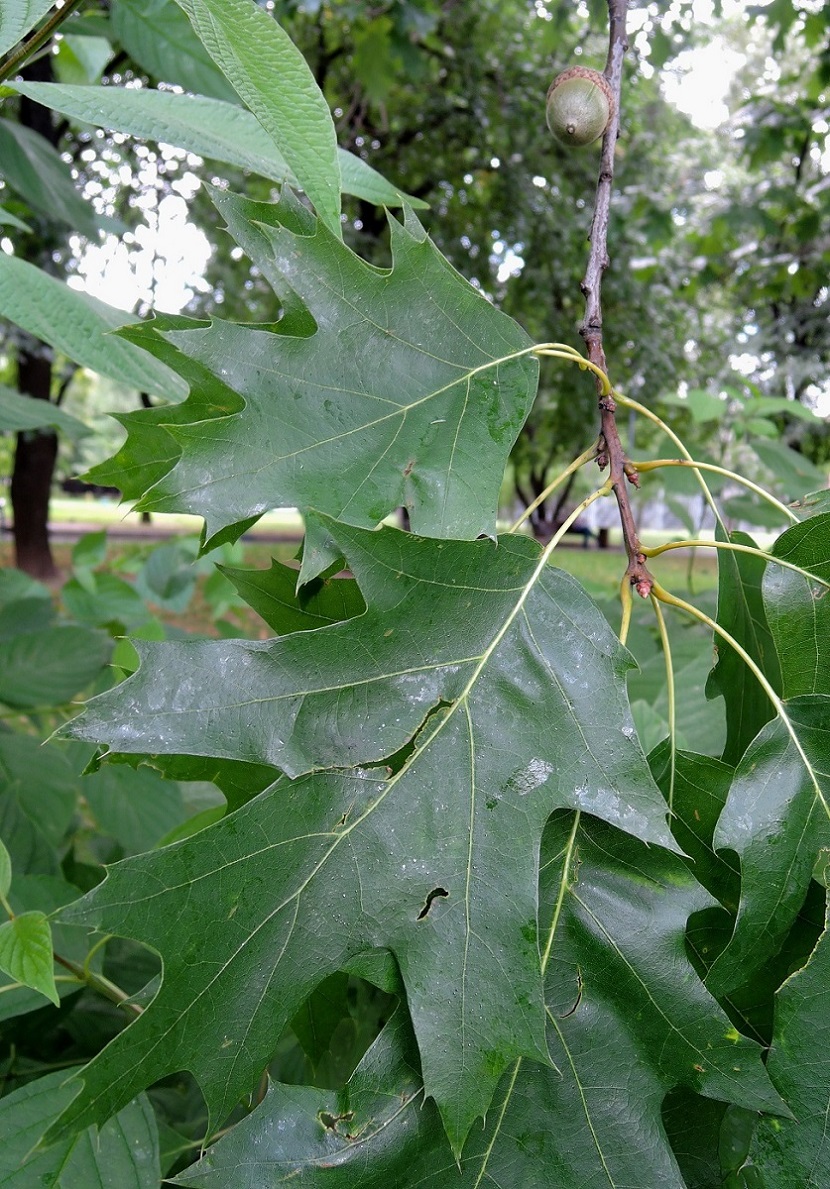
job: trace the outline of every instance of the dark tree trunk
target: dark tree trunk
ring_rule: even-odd
[[[153,407],[149,393],[143,391],[139,394],[142,407],[146,409],[149,409]],[[149,525],[152,523],[152,514],[148,511],[142,511],[140,517],[140,521],[142,524]]]
[[[49,542],[48,525],[49,500],[58,444],[56,433],[43,431],[28,431],[18,433],[10,491],[14,523],[15,564],[20,569],[39,579],[48,580],[54,578],[57,573]],[[48,349],[30,351],[21,346],[18,357],[18,389],[27,396],[46,400],[50,399],[52,366]]]
[[[48,525],[49,501],[58,445],[56,434],[47,432],[18,433],[11,484],[11,500],[13,512],[16,566],[39,579],[53,579],[57,573],[49,542]],[[52,354],[49,348],[33,339],[26,345],[26,335],[18,350],[17,371],[19,392],[36,399],[51,400]],[[53,145],[57,145],[59,136],[51,111],[25,98],[21,98],[20,123],[45,137]],[[21,74],[34,81],[52,81],[51,57],[47,54],[24,67]],[[51,264],[51,253],[54,245],[48,232],[27,254],[32,263]]]

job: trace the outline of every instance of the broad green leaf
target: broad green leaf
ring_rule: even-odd
[[[73,119],[129,135],[175,145],[205,158],[247,169],[279,182],[298,185],[298,181],[285,159],[255,116],[237,105],[201,96],[111,86],[97,87],[21,82],[15,84],[15,90]],[[425,208],[427,204],[398,190],[365,162],[342,149],[338,149],[343,192],[386,206],[400,206],[405,200],[412,208]]]
[[[147,622],[151,617],[151,613],[142,598],[130,584],[111,573],[106,572],[89,576],[89,582],[82,582],[77,578],[70,579],[61,589],[61,598],[66,609],[76,621],[93,626],[116,625],[116,630],[121,633]]]
[[[114,34],[128,54],[138,65],[155,79],[180,86],[189,91],[234,103],[239,101],[235,91],[194,33],[186,16],[173,0],[119,0],[113,7],[111,19]]]
[[[808,1189],[822,1189],[827,1173],[827,1120],[830,1109],[830,1014],[827,1009],[828,988],[830,984],[830,934],[826,929],[808,964],[785,983],[777,994],[774,1034],[767,1067],[772,1080],[792,1111],[794,1120],[762,1119],[758,1122],[747,1163],[759,1169],[766,1189],[788,1189],[794,1185]]]
[[[375,204],[394,208],[405,204],[413,209],[428,209],[428,203],[411,195],[396,187],[386,178],[361,158],[346,150],[338,147],[338,155],[341,191]]]
[[[726,806],[715,830],[715,848],[735,850],[741,860],[741,901],[734,934],[708,975],[707,984],[719,996],[747,982],[780,948],[803,903],[819,853],[830,844],[830,697],[817,695],[797,698],[784,704],[792,730],[790,735],[781,719],[765,726],[738,766]]]
[[[42,875],[21,875],[16,872],[10,898],[13,910],[20,914],[33,911],[50,916],[59,908],[78,898],[81,892],[61,878]],[[40,992],[21,987],[8,990],[1,989],[16,980],[0,978],[0,1021],[10,1019],[44,1007],[44,1001]],[[70,960],[82,965],[89,951],[87,930],[81,927],[52,923],[53,949]],[[56,986],[60,998],[79,992],[80,983],[60,981]],[[66,970],[55,963],[53,970],[56,975],[66,975]],[[93,959],[93,967],[101,963]]]
[[[51,602],[38,597],[31,597],[5,603],[0,607],[0,642],[25,632],[30,632],[48,628],[55,618],[55,610]]]
[[[404,1009],[399,1008],[341,1093],[335,1095],[304,1087],[272,1085],[263,1104],[175,1180],[181,1186],[254,1189],[268,1178],[298,1186],[367,1189],[386,1184],[401,1189],[470,1189],[484,1184],[535,1189],[579,1189],[592,1184],[685,1187],[661,1122],[661,1103],[668,1090],[678,1086],[774,1112],[783,1108],[760,1062],[760,1047],[740,1037],[689,967],[683,948],[687,916],[709,900],[675,856],[647,847],[592,820],[560,815],[546,833],[543,874],[545,917],[542,946],[551,941],[547,986],[548,1041],[556,1068],[520,1060],[504,1075],[483,1129],[473,1129],[456,1166],[432,1104],[424,1099],[417,1054]]]
[[[87,532],[80,537],[72,549],[72,568],[76,575],[83,574],[87,577],[89,572],[103,565],[106,557],[108,543],[106,530]]]
[[[104,70],[113,57],[113,48],[110,42],[105,38],[87,35],[77,36],[64,31],[57,48],[54,63],[55,76],[61,84],[74,85],[90,85],[99,83]]]
[[[547,1061],[536,928],[538,843],[547,817],[556,807],[582,807],[650,841],[673,846],[665,825],[665,802],[653,783],[634,733],[623,686],[629,659],[601,614],[571,577],[546,566],[536,542],[511,536],[495,542],[435,542],[391,529],[369,532],[328,521],[327,529],[346,557],[369,607],[364,616],[270,642],[195,642],[144,653],[143,668],[116,693],[94,701],[74,731],[124,751],[187,751],[275,764],[294,773],[332,764],[348,768],[281,782],[189,842],[117,866],[71,916],[147,943],[164,957],[165,975],[157,1001],[85,1073],[86,1089],[71,1117],[88,1122],[111,1112],[146,1083],[183,1066],[195,1072],[215,1118],[223,1117],[268,1059],[274,1038],[319,981],[366,948],[391,949],[401,968],[421,1052],[427,1093],[436,1100],[455,1149],[476,1118],[487,1110],[500,1075],[517,1055]],[[352,767],[391,756],[407,744],[409,753],[393,768]],[[113,1085],[115,1066],[131,1073]]]
[[[156,483],[140,503],[147,510],[195,512],[205,518],[207,538],[274,506],[314,507],[352,523],[371,528],[399,505],[408,505],[414,530],[434,536],[472,538],[493,531],[503,468],[533,399],[538,369],[527,335],[449,267],[411,215],[405,227],[392,220],[393,269],[386,271],[368,266],[286,195],[276,207],[215,192],[214,197],[232,232],[270,282],[283,290],[286,277],[317,322],[316,332],[307,317],[301,334],[246,327],[216,320],[208,328],[179,319],[158,319],[139,332],[136,340],[179,371],[192,387],[191,399],[170,410],[152,409],[120,418],[131,434],[119,455],[123,489],[138,492]],[[317,575],[336,559],[317,536],[306,542],[303,579]]]
[[[781,530],[782,516],[780,510],[754,494],[733,495],[721,501],[721,508],[722,514],[735,521],[743,521],[756,528],[761,528],[777,534]]]
[[[663,396],[664,403],[677,408],[687,410],[690,414],[694,422],[703,424],[711,422],[724,420],[728,412],[728,403],[720,397],[712,394],[703,389],[690,389],[684,398],[671,394]]]
[[[86,201],[76,188],[69,168],[55,148],[42,136],[25,126],[3,119],[0,123],[0,171],[7,184],[25,199],[26,203],[34,210],[50,219],[59,220],[81,234],[96,241],[101,224],[92,205]]]
[[[780,674],[775,646],[767,624],[761,588],[766,562],[754,556],[721,549],[718,553],[718,569],[719,579],[717,620],[720,626],[734,638],[756,662],[776,691],[780,690]],[[724,639],[715,636],[717,659],[706,686],[706,697],[723,696],[726,711],[727,737],[722,759],[729,764],[736,764],[758,732],[774,713],[769,698],[745,662]],[[728,537],[732,543],[752,546],[756,543],[744,533],[734,532]],[[718,527],[718,539],[724,539]]]
[[[56,846],[62,841],[70,821],[79,789],[79,771],[83,764],[73,764],[72,751],[57,743],[44,745],[41,740],[29,735],[8,732],[0,735],[0,796],[14,797],[51,843]]]
[[[188,391],[182,380],[144,352],[109,333],[116,328],[136,321],[135,316],[107,305],[89,295],[69,287],[26,261],[0,253],[0,314],[82,365],[134,388],[159,394],[178,400]]]
[[[778,651],[784,696],[789,698],[808,693],[830,694],[830,588],[770,562],[767,567],[762,588],[767,620]],[[775,543],[772,552],[773,556],[808,570],[826,582],[830,581],[830,513],[826,512],[814,516],[782,534]]]
[[[278,148],[323,221],[335,235],[340,236],[340,173],[334,124],[325,99],[304,57],[272,16],[250,0],[176,0],[188,16],[203,45]]]
[[[38,599],[47,602],[51,601],[51,592],[47,586],[37,581],[21,571],[10,568],[0,568],[0,609],[13,602],[20,600]]]
[[[0,431],[15,432],[50,427],[60,431],[72,440],[78,440],[92,432],[87,426],[49,401],[35,399],[18,393],[11,389],[0,385]]]
[[[272,766],[248,763],[241,761],[184,755],[156,755],[148,759],[125,755],[124,762],[140,768],[145,764],[163,775],[165,779],[186,782],[211,783],[217,787],[225,798],[230,809],[236,809],[273,784],[280,776],[279,771]]]
[[[161,1178],[156,1120],[149,1102],[143,1095],[124,1109],[97,1133],[92,1129],[43,1151],[37,1146],[50,1123],[72,1099],[75,1087],[67,1082],[67,1071],[59,1071],[29,1083],[0,1101],[0,1132],[5,1137],[0,1149],[0,1183],[4,1189],[31,1189],[36,1185],[62,1189],[158,1189]]]
[[[82,792],[102,832],[111,836],[119,842],[125,854],[135,854],[150,850],[170,831],[184,820],[184,812],[180,789],[176,783],[162,778],[146,765],[137,770],[122,765],[106,767],[85,777],[82,784]]]
[[[280,635],[329,626],[360,614],[366,609],[358,585],[354,580],[342,578],[314,579],[297,590],[298,571],[273,560],[268,571],[220,567],[247,604],[253,608],[276,634]]]
[[[827,474],[808,460],[806,456],[794,450],[781,441],[755,440],[750,443],[753,450],[761,461],[772,473],[790,499],[796,499],[809,487],[819,487],[827,482]]]
[[[789,400],[785,398],[758,396],[746,401],[744,407],[744,415],[749,417],[758,416],[766,417],[777,414],[783,413],[790,417],[803,420],[815,427],[820,419],[816,416],[815,412],[807,407],[798,400]]]
[[[19,708],[59,706],[65,703],[91,683],[108,661],[112,646],[105,635],[97,631],[78,626],[58,626],[39,631],[24,632],[0,642],[0,702]]]
[[[45,913],[29,910],[0,925],[0,969],[15,981],[41,993],[58,1006],[59,1002],[54,976],[51,927]]]
[[[0,5],[0,54],[4,54],[15,47],[20,40],[36,25],[52,6],[53,0],[14,0],[14,3]]]

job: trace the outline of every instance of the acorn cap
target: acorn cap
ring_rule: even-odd
[[[605,132],[614,110],[614,97],[610,85],[604,75],[597,71],[583,66],[573,66],[558,75],[551,84],[547,92],[546,115],[548,127],[555,138],[561,143],[569,146],[580,147],[593,143]]]

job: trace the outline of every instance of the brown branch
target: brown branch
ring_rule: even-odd
[[[614,96],[613,110],[603,139],[594,213],[590,233],[590,250],[585,275],[581,285],[586,305],[585,317],[580,333],[586,345],[588,358],[607,374],[608,369],[603,345],[601,291],[603,274],[610,264],[607,248],[607,240],[614,172],[614,155],[619,132],[623,60],[628,47],[626,32],[627,0],[607,0],[609,13],[609,49],[604,73]],[[629,498],[627,483],[638,485],[637,472],[625,456],[616,423],[616,405],[611,396],[603,396],[601,382],[597,380],[601,426],[601,441],[598,462],[601,467],[608,467],[612,487],[617,501],[628,562],[626,574],[630,582],[644,598],[649,596],[654,581],[645,563]]]

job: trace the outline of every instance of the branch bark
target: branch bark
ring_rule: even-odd
[[[603,276],[610,263],[607,246],[611,198],[613,188],[615,147],[619,135],[623,62],[628,46],[626,31],[627,0],[607,0],[609,15],[609,48],[604,74],[614,95],[614,109],[603,139],[595,204],[590,234],[590,249],[585,275],[580,287],[586,302],[585,318],[580,330],[590,360],[607,374],[608,370],[603,344],[601,290]],[[612,396],[602,396],[601,383],[597,380],[602,439],[598,460],[600,467],[608,467],[612,486],[618,505],[628,562],[626,576],[642,597],[648,597],[654,581],[645,563],[629,498],[628,483],[638,486],[637,472],[623,451],[616,422],[616,406]]]

